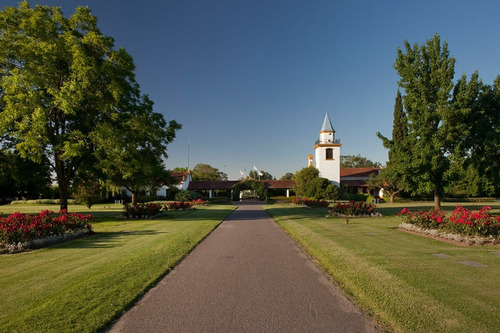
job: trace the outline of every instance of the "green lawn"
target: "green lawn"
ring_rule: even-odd
[[[391,331],[404,332],[498,332],[500,325],[500,247],[461,247],[396,230],[401,220],[396,215],[404,206],[413,209],[429,209],[433,203],[412,203],[408,204],[381,204],[377,210],[386,216],[382,218],[351,218],[348,225],[343,218],[326,218],[327,209],[307,209],[283,204],[263,206],[267,211],[323,268],[332,278],[359,306],[370,313]],[[476,208],[486,205],[492,206],[494,214],[500,214],[500,203],[481,203],[474,205],[464,205]],[[488,267],[471,267],[458,263],[460,261],[475,261]],[[452,210],[456,204],[446,203],[445,210]],[[430,254],[446,254],[444,259]]]
[[[94,205],[90,210],[84,205],[79,205],[76,204],[67,206],[70,213],[76,212],[86,214],[92,214],[97,222],[115,219],[123,216],[124,207],[123,205],[109,204],[102,204]],[[44,210],[50,210],[58,213],[60,209],[59,205],[28,204],[19,204],[15,205],[0,205],[0,217],[5,217],[16,212],[28,214],[37,214]]]
[[[94,223],[96,235],[43,249],[18,254],[0,255],[0,332],[67,332],[71,331],[84,332],[100,331],[121,314],[146,290],[157,282],[224,219],[235,207],[228,205],[214,205],[193,210],[167,213],[168,215],[158,219],[134,221],[108,218],[106,221]],[[5,214],[22,209],[27,213],[37,213],[42,209],[51,209],[57,211],[59,207],[46,206],[16,207],[0,206],[0,211]],[[117,216],[121,211],[96,207],[90,210],[104,220],[106,215]],[[81,207],[70,207],[70,211],[89,212]]]

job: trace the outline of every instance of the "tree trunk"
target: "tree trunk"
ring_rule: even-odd
[[[68,185],[66,184],[62,184],[66,182],[59,182],[60,202],[60,210],[68,210],[68,200],[69,194]]]
[[[394,193],[390,193],[390,203],[394,203],[394,198],[395,194]]]
[[[136,204],[136,199],[137,201],[136,197],[137,197],[136,193],[131,191],[131,204],[134,204],[132,205]]]
[[[436,210],[440,210],[441,208],[441,196],[438,189],[436,188],[434,191],[434,209]]]
[[[69,177],[66,176],[65,169],[64,161],[61,160],[60,156],[56,153],[54,158],[55,162],[55,166],[56,176],[59,188],[60,200],[60,210],[68,210],[69,185]]]

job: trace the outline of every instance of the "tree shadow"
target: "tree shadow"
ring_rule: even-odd
[[[138,236],[143,236],[166,233],[161,231],[151,230],[139,230],[137,231],[129,231],[107,232],[100,232],[81,238],[69,241],[53,246],[55,248],[80,249],[85,248],[108,248],[115,247],[126,246],[123,238]],[[123,243],[123,245],[119,245],[119,243]]]

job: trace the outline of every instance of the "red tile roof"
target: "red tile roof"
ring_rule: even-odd
[[[371,167],[369,168],[341,168],[340,171],[340,176],[343,177],[367,177],[367,178],[373,173],[377,174],[380,169],[381,168],[375,168]]]
[[[184,180],[186,180],[189,173],[190,172],[171,172],[170,174],[172,177],[177,179],[177,184],[181,184]]]
[[[264,180],[264,181],[268,186],[268,188],[273,189],[291,189],[295,185],[295,181],[291,180]]]
[[[188,186],[188,190],[228,190],[232,189],[233,186],[240,182],[241,181],[190,181],[190,182]]]

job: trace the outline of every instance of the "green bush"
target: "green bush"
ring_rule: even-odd
[[[178,192],[175,196],[175,200],[177,201],[186,202],[194,200],[199,199],[202,197],[199,193],[192,191],[188,190],[186,191],[182,191]]]
[[[57,199],[36,199],[34,200],[19,200],[13,201],[9,204],[14,205],[18,205],[29,204],[27,205],[36,204],[50,205],[52,204],[59,205],[61,200]],[[76,204],[77,202],[76,200],[72,199],[68,199],[68,204]]]

